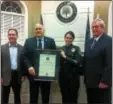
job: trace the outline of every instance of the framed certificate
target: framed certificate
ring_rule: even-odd
[[[44,49],[46,50],[37,50],[36,67],[35,65],[35,67],[38,79],[39,80],[43,80],[48,81],[57,80],[58,78],[59,69],[60,59],[60,51],[56,50],[48,50]]]

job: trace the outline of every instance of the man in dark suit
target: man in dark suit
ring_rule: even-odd
[[[24,46],[23,55],[24,60],[23,60],[27,69],[28,69],[28,75],[30,86],[30,104],[37,104],[38,100],[39,87],[41,88],[42,102],[43,103],[47,103],[45,104],[49,103],[50,87],[51,82],[49,81],[41,81],[37,80],[38,78],[36,76],[36,71],[37,69],[35,67],[36,61],[35,63],[36,59],[36,56],[35,56],[37,53],[37,49],[49,49],[53,50],[56,49],[55,41],[52,38],[44,36],[44,29],[43,25],[39,24],[36,24],[35,29],[35,36],[32,37],[27,39]]]
[[[101,103],[102,104],[111,104],[111,92],[112,74],[112,38],[109,36],[104,32],[105,26],[104,21],[101,19],[95,19],[92,23],[92,28],[93,38],[92,38],[87,41],[85,49],[86,49],[84,56],[84,61],[85,75],[85,79],[87,91],[87,99],[89,104]]]
[[[24,78],[24,74],[22,68],[21,55],[22,49],[23,47],[17,43],[18,33],[18,31],[16,29],[12,28],[8,30],[8,38],[9,42],[1,46],[1,69],[2,85],[2,101],[3,99],[2,103],[4,104],[8,104],[9,98],[10,88],[12,87],[14,94],[14,103],[16,104],[20,104],[21,102],[20,96],[21,82]]]

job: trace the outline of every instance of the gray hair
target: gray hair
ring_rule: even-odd
[[[105,24],[104,20],[100,18],[96,18],[93,22],[99,21],[100,22],[100,26],[101,28],[105,28]]]

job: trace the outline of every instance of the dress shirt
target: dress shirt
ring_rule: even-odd
[[[11,68],[13,70],[17,70],[17,51],[18,53],[17,49],[17,45],[18,44],[14,45],[9,44],[9,48],[10,56]]]

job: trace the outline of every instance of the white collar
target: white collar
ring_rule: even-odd
[[[37,36],[37,40],[41,39],[43,41],[44,40],[44,36],[43,36],[39,38]]]
[[[10,46],[13,44],[9,43],[9,47]],[[17,46],[17,42],[16,44],[13,45]]]
[[[99,39],[102,35],[103,34],[99,35],[98,37],[94,37],[94,38],[97,42]]]

